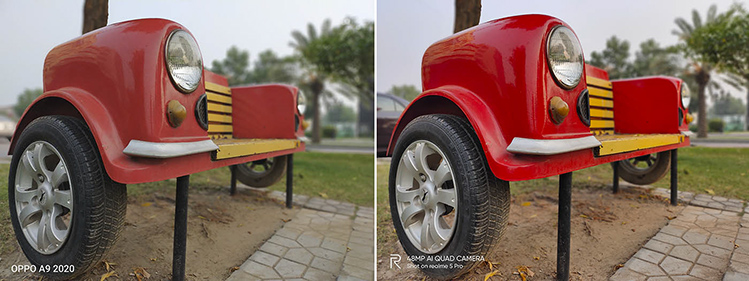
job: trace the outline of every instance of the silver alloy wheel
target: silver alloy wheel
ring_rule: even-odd
[[[15,204],[19,223],[28,242],[38,252],[45,255],[53,254],[63,246],[69,235],[71,227],[73,212],[73,197],[70,176],[66,165],[60,153],[50,143],[43,141],[35,141],[28,146],[21,155],[15,177]]]
[[[436,253],[443,249],[450,241],[455,231],[458,216],[458,192],[450,163],[443,152],[434,143],[424,140],[417,140],[409,145],[404,152],[397,168],[395,187],[398,214],[404,231],[412,244],[423,252],[430,254]]]

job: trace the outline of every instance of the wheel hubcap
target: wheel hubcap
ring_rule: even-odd
[[[636,174],[645,174],[649,172],[655,167],[659,160],[657,152],[653,154],[650,154],[632,158],[622,161],[622,167],[627,170],[631,173]]]
[[[15,201],[17,218],[27,241],[37,252],[47,255],[54,253],[59,250],[67,239],[72,221],[73,203],[72,191],[67,167],[59,152],[49,143],[42,141],[37,141],[28,146],[21,155],[15,177]]]
[[[257,177],[262,177],[268,175],[271,171],[275,163],[274,158],[268,158],[266,159],[258,160],[250,162],[245,163],[238,166],[241,168],[252,174]]]
[[[434,144],[425,140],[420,140],[413,143],[404,151],[397,168],[395,193],[396,197],[398,214],[403,228],[411,243],[423,252],[431,254],[438,252],[444,248],[452,238],[457,223],[458,203],[458,193],[450,164],[442,151]]]

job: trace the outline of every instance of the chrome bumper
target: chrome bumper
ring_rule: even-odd
[[[587,137],[568,139],[545,139],[545,140],[516,137],[512,140],[511,144],[507,147],[507,151],[520,154],[543,155],[551,155],[564,153],[579,150],[601,146],[601,142],[594,136],[589,136]]]
[[[124,155],[153,158],[169,158],[207,152],[218,150],[218,146],[211,140],[191,142],[161,143],[136,140],[131,140],[127,146],[123,151]]]

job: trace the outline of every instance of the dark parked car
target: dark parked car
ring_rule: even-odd
[[[387,151],[388,145],[394,128],[402,112],[409,103],[408,101],[400,97],[391,94],[377,93],[377,153],[378,157],[384,157]]]

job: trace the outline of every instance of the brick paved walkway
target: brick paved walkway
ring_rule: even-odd
[[[611,281],[626,280],[749,280],[749,216],[742,216],[749,210],[744,201],[700,194],[696,196],[688,192],[679,192],[679,199],[684,203],[690,204],[681,213],[650,240],[611,277]],[[653,190],[654,194],[668,198],[670,191],[660,188]]]
[[[294,204],[303,207],[292,220],[288,222],[268,240],[237,270],[227,280],[349,280],[374,280],[374,208],[358,207],[352,204],[319,198],[311,198],[304,196],[294,195]],[[270,197],[285,201],[285,194],[281,192],[270,192]]]

